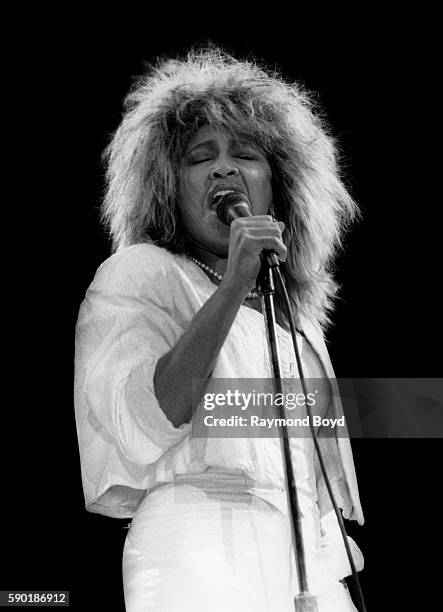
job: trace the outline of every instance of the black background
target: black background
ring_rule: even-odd
[[[84,508],[72,397],[74,327],[79,305],[98,265],[109,255],[109,244],[98,223],[98,208],[103,187],[100,154],[121,119],[122,101],[134,76],[159,55],[174,55],[209,40],[236,54],[258,57],[317,92],[344,153],[347,183],[363,211],[363,221],[353,230],[337,263],[337,277],[343,286],[333,328],[329,331],[330,352],[338,377],[437,377],[439,372],[440,271],[438,266],[440,241],[437,212],[442,200],[433,185],[433,145],[436,123],[434,45],[429,23],[414,15],[347,14],[336,27],[327,16],[319,26],[318,15],[307,18],[294,12],[270,14],[269,6],[260,26],[244,16],[240,25],[235,8],[212,6],[212,26],[198,26],[195,18],[132,14],[129,20],[117,14],[92,26],[88,14],[28,15],[26,31],[19,27],[9,55],[21,56],[7,98],[6,128],[19,111],[25,135],[16,136],[10,159],[20,171],[13,182],[19,220],[11,227],[4,273],[8,288],[5,303],[17,323],[7,324],[3,334],[12,333],[5,387],[11,392],[4,404],[5,419],[2,500],[2,589],[70,590],[72,609],[122,610],[121,558],[126,522],[87,513]],[[439,440],[353,440],[355,459],[366,523],[364,527],[347,524],[365,554],[366,567],[360,576],[369,610],[412,609],[418,601],[434,601],[432,550],[439,550]]]

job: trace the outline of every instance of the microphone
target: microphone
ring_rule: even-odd
[[[226,225],[230,225],[234,219],[242,217],[251,217],[252,215],[250,203],[246,195],[239,192],[232,192],[219,196],[215,211],[219,220]],[[280,262],[277,254],[273,251],[264,250],[262,254],[262,260],[264,257],[270,267],[279,267]]]

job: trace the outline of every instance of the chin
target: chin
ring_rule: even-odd
[[[230,235],[230,227],[222,223],[216,218],[213,222],[207,223],[202,224],[202,231],[200,231],[201,236],[202,240],[208,244],[212,244],[228,249],[229,245]]]
[[[220,230],[215,233],[208,234],[206,238],[207,243],[212,245],[220,250],[220,249],[227,254],[229,250],[230,233],[230,229],[227,225],[220,224],[221,226]]]
[[[198,226],[195,222],[193,227],[189,229],[188,235],[190,239],[189,242],[196,247],[210,252],[224,258],[228,256],[230,235],[230,227],[220,222],[211,210],[211,214],[200,219]]]

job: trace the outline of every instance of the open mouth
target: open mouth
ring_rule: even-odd
[[[222,198],[226,195],[232,193],[241,193],[238,191],[236,191],[232,189],[223,189],[225,190],[220,190],[214,193],[211,198],[210,207],[212,210],[216,209]]]

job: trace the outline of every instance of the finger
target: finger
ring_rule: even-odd
[[[252,236],[258,237],[265,236],[276,237],[281,238],[282,232],[280,228],[275,224],[270,225],[266,224],[265,225],[247,226],[241,227],[237,229],[236,234],[238,233],[240,235],[246,233]]]
[[[244,217],[238,218],[233,221],[231,225],[234,229],[239,228],[264,228],[268,227],[272,228],[277,229],[282,233],[286,227],[284,222],[280,221],[276,222],[270,216],[266,215],[260,215],[262,216]]]
[[[287,248],[284,244],[279,237],[271,236],[256,236],[251,234],[245,235],[245,242],[257,253],[262,251],[263,249],[275,251],[279,257],[280,261],[286,261],[287,252]]]
[[[237,225],[241,226],[246,225],[251,225],[251,226],[263,224],[264,223],[269,224],[276,225],[270,215],[254,215],[256,216],[240,217],[233,220],[230,227]]]

